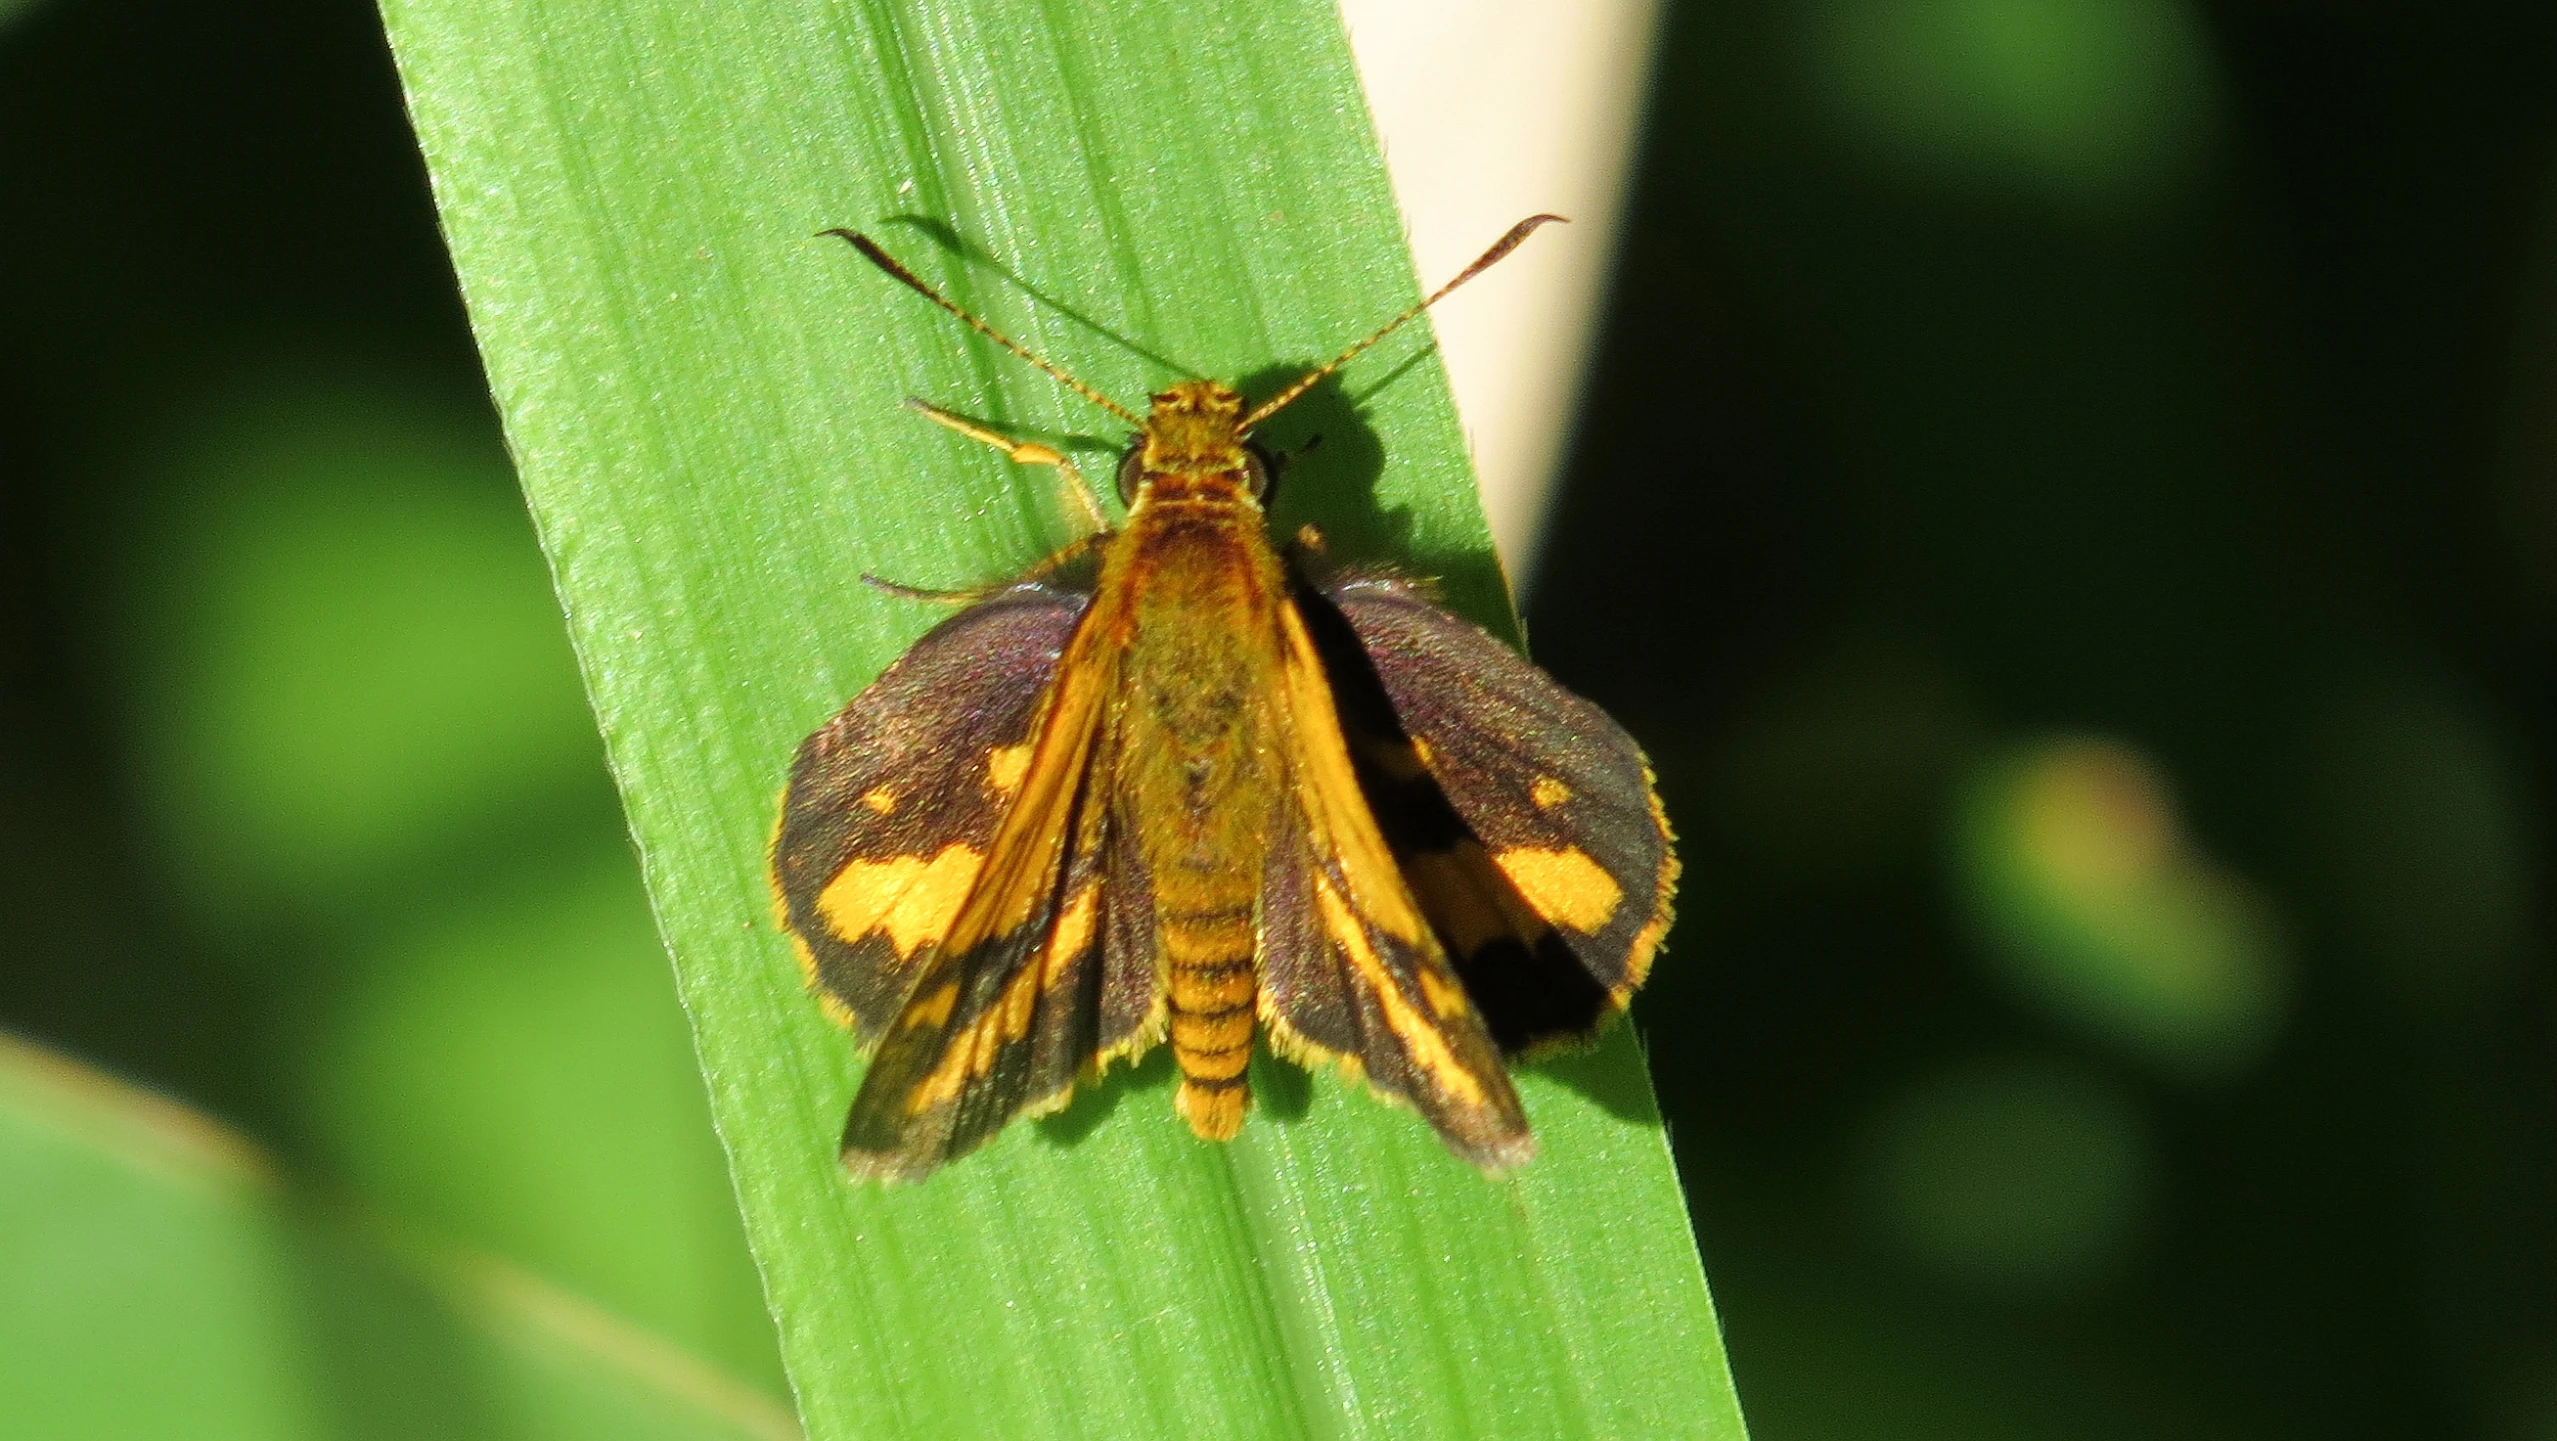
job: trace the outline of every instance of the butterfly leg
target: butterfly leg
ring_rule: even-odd
[[[1108,532],[1096,532],[1072,542],[1020,575],[988,585],[951,589],[918,587],[889,580],[872,573],[864,573],[859,579],[872,587],[899,598],[953,606],[973,605],[1025,587],[1048,588],[1063,574],[1087,562],[1109,538]],[[1081,591],[1084,587],[1068,583],[1065,589]]]
[[[872,573],[864,573],[859,577],[863,583],[897,598],[951,606],[966,606],[981,603],[1016,587],[1015,582],[1007,581],[991,585],[953,589],[941,589],[912,586],[886,579]]]
[[[1001,451],[1016,464],[1053,466],[1057,471],[1064,509],[1082,535],[1101,533],[1110,527],[1081,471],[1062,452],[1041,443],[1016,441],[917,398],[909,398],[906,405],[929,420],[970,439]]]

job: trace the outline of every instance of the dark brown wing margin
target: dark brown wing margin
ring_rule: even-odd
[[[1620,1008],[1644,979],[1669,922],[1678,863],[1643,752],[1620,726],[1483,630],[1441,608],[1423,587],[1400,577],[1335,577],[1300,599],[1331,674],[1371,807],[1497,1043],[1511,1053],[1588,1034]]]

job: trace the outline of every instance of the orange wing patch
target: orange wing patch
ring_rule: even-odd
[[[1497,852],[1492,858],[1537,912],[1578,932],[1597,933],[1609,923],[1624,897],[1624,888],[1596,861],[1576,847],[1549,849],[1521,847]]]
[[[1030,764],[1031,750],[1027,743],[998,748],[989,753],[986,766],[986,783],[998,795],[1008,799],[1018,791]]]
[[[818,895],[817,910],[832,935],[849,945],[884,935],[901,960],[912,957],[919,948],[946,935],[985,860],[975,847],[953,843],[928,860],[912,856],[846,863]]]

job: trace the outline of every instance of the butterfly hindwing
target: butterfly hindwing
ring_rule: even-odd
[[[1586,1035],[1617,1011],[1643,980],[1668,924],[1677,863],[1646,760],[1622,728],[1489,634],[1440,607],[1422,586],[1393,576],[1348,576],[1330,580],[1301,602],[1339,692],[1342,721],[1380,827],[1500,1048],[1511,1053]]]

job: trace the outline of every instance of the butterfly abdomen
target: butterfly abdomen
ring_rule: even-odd
[[[1239,1130],[1248,1101],[1247,1070],[1255,1031],[1258,980],[1254,964],[1253,881],[1257,877],[1204,875],[1192,879],[1210,883],[1158,901],[1169,1018],[1168,1036],[1181,1079],[1174,1108],[1202,1138],[1230,1140]]]

